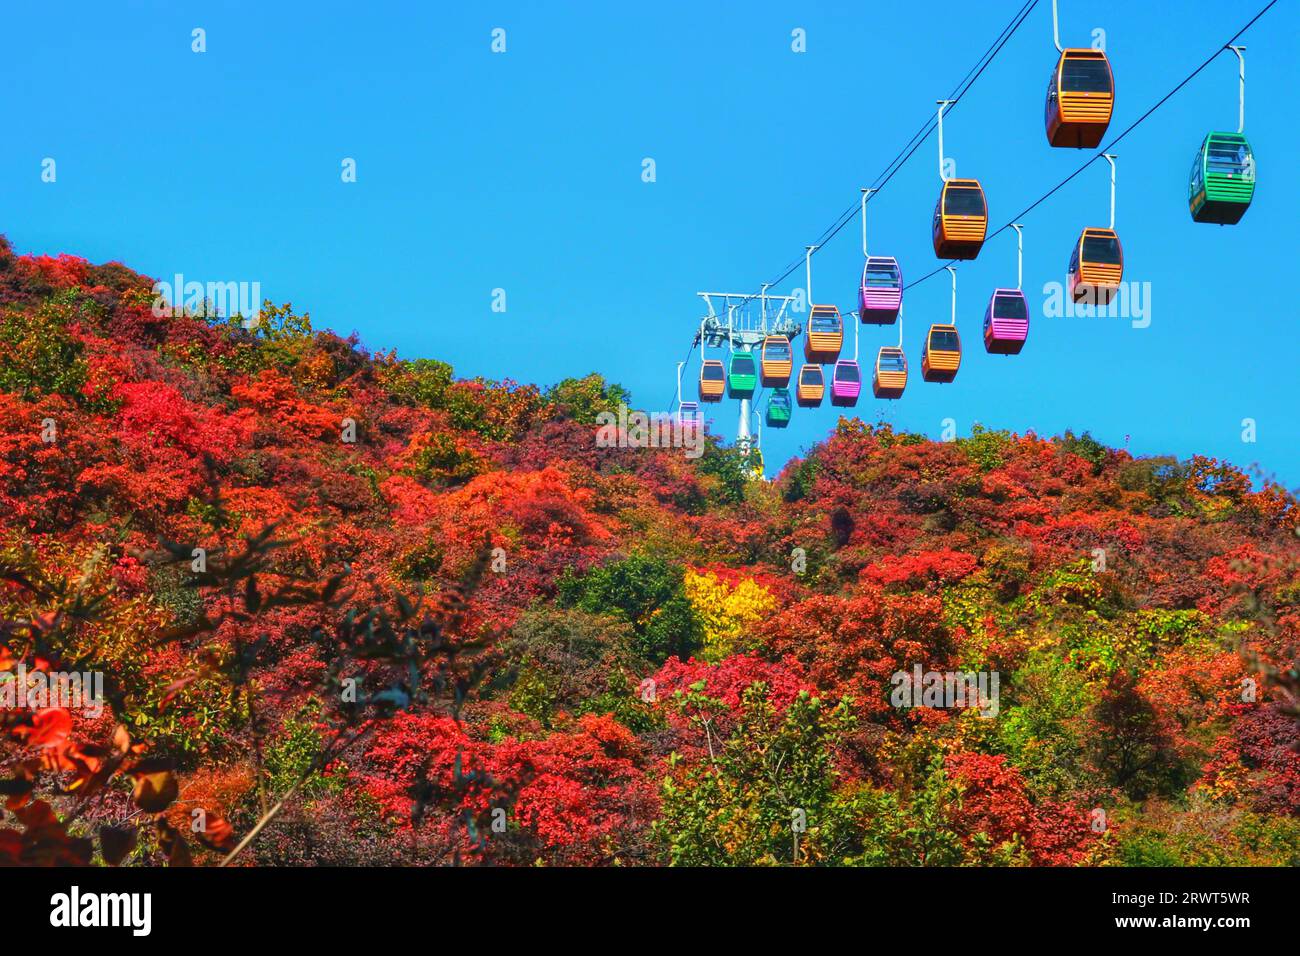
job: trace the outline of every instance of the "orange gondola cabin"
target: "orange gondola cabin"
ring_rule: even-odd
[[[797,403],[802,407],[815,407],[820,406],[823,400],[825,389],[824,374],[819,364],[803,364],[800,369],[797,382],[796,397]]]
[[[953,381],[959,369],[961,361],[961,346],[957,326],[949,324],[937,324],[931,326],[927,335],[922,358],[922,372],[924,381],[945,383]]]
[[[764,339],[761,350],[760,373],[761,383],[765,388],[785,388],[788,384],[793,370],[791,342],[785,335],[771,335]]]
[[[724,366],[721,360],[715,359],[705,359],[702,364],[699,380],[699,397],[702,402],[720,402],[724,394],[726,378]]]
[[[978,255],[986,236],[988,218],[985,194],[977,179],[952,179],[945,181],[935,209],[932,227],[934,252],[940,259],[974,260]]]
[[[1045,110],[1046,133],[1051,147],[1096,148],[1104,136],[1111,118],[1114,102],[1114,78],[1108,59],[1102,50],[1071,48],[1062,52],[1049,82]]]
[[[873,395],[879,399],[900,399],[907,385],[908,369],[906,357],[901,347],[880,347],[877,357],[873,377]]]
[[[1069,293],[1074,301],[1100,305],[1108,304],[1118,289],[1123,278],[1123,251],[1117,234],[1113,229],[1101,228],[1085,228],[1075,246],[1070,260],[1067,279]]]
[[[843,317],[835,305],[812,305],[808,320],[804,347],[805,359],[808,363],[829,364],[836,361],[843,346],[844,330]]]

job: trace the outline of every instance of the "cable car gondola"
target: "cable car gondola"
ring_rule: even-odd
[[[1253,154],[1244,134],[1245,71],[1243,46],[1228,45],[1239,61],[1239,123],[1236,133],[1212,132],[1207,135],[1200,148],[1189,180],[1189,207],[1194,221],[1223,224],[1237,224],[1252,201],[1256,179],[1256,166]]]
[[[859,314],[862,322],[873,324],[892,324],[897,318],[901,303],[903,283],[900,266],[893,257],[869,257],[865,262],[859,289]]]
[[[699,381],[699,397],[702,402],[720,402],[725,390],[726,375],[722,361],[718,359],[704,359],[701,367]]]
[[[895,257],[870,256],[867,241],[867,202],[872,190],[863,188],[861,201],[862,243],[864,266],[860,283],[858,301],[860,322],[872,324],[892,324],[897,318],[901,305],[903,286],[901,270]]]
[[[1052,18],[1053,44],[1059,55],[1048,85],[1045,107],[1045,131],[1051,147],[1076,148],[1094,148],[1099,145],[1109,125],[1114,105],[1114,77],[1104,49],[1084,48],[1063,48],[1060,42],[1058,5],[1057,0],[1052,0]]]
[[[785,335],[772,335],[766,337],[762,343],[760,368],[762,386],[769,388],[777,387],[782,388],[787,386],[793,370],[791,342]]]
[[[843,318],[837,307],[832,305],[812,305],[809,317],[804,350],[806,363],[828,364],[837,360],[843,345]]]
[[[1013,289],[995,289],[991,296],[984,316],[983,337],[986,351],[991,354],[1017,355],[1024,346],[1027,336],[1029,321],[1027,301],[1022,291],[1023,277],[1023,224],[1011,222],[1010,227],[1017,232],[1017,286]]]
[[[825,391],[824,376],[819,364],[803,364],[800,369],[797,385],[797,402],[802,407],[817,407],[821,405]]]
[[[842,407],[852,407],[856,405],[861,391],[861,374],[859,364],[856,360],[841,360],[836,362],[832,374],[831,397],[832,405]]]
[[[978,256],[986,235],[988,217],[985,195],[977,179],[952,179],[944,182],[934,213],[932,228],[933,245],[936,256],[942,259],[972,260]]]
[[[901,348],[893,347],[881,347],[878,352],[873,377],[873,395],[879,399],[896,399],[901,397],[907,384],[908,368],[906,356]]]
[[[1254,157],[1246,137],[1239,133],[1212,132],[1205,137],[1192,168],[1189,186],[1189,207],[1194,221],[1222,224],[1236,224],[1242,219],[1252,200],[1255,187],[1256,170]]]
[[[1087,48],[1070,48],[1062,51],[1049,81],[1045,109],[1045,125],[1047,138],[1052,147],[1095,148],[1099,145],[1109,125],[1114,105],[1114,78],[1106,55],[1103,51]]]
[[[930,326],[923,351],[922,364],[923,379],[928,382],[946,383],[954,380],[960,366],[961,358],[961,347],[959,334],[956,326],[951,324],[936,324]]]
[[[1110,166],[1110,216],[1108,228],[1095,227],[1085,228],[1073,248],[1067,273],[1067,286],[1073,301],[1087,304],[1104,305],[1109,303],[1120,286],[1123,276],[1123,253],[1115,227],[1116,189],[1116,155],[1103,153]]]
[[[991,296],[984,318],[983,337],[987,353],[1010,355],[1019,353],[1023,347],[1027,338],[1029,322],[1027,300],[1020,289],[996,289]]]
[[[792,404],[789,390],[783,387],[774,389],[771,393],[766,404],[765,415],[765,421],[768,426],[774,428],[784,428],[788,426],[792,415]]]
[[[757,371],[753,353],[748,351],[735,351],[730,358],[730,365],[727,382],[727,389],[728,397],[734,399],[751,398],[758,383]]]
[[[1085,228],[1074,246],[1068,269],[1068,288],[1073,301],[1102,305],[1108,304],[1119,287],[1123,274],[1123,252],[1117,233],[1113,229],[1095,228]]]

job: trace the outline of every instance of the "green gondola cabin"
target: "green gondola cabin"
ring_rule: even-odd
[[[1252,201],[1256,178],[1256,164],[1248,142],[1244,135],[1237,133],[1211,132],[1204,140],[1193,165],[1189,185],[1189,208],[1194,221],[1222,224],[1235,224],[1240,221]]]
[[[788,426],[792,415],[792,404],[790,392],[787,388],[776,388],[771,392],[766,407],[765,421],[768,426],[774,428],[784,428]]]
[[[757,365],[753,353],[746,351],[738,351],[733,353],[730,359],[727,383],[728,389],[728,397],[734,399],[751,398],[756,388],[758,381]]]

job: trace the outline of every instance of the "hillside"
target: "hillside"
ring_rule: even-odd
[[[850,419],[771,482],[750,480],[738,456],[712,440],[697,459],[677,449],[599,447],[596,415],[630,398],[595,374],[549,387],[457,379],[446,363],[367,352],[358,341],[312,330],[308,313],[269,303],[252,331],[236,320],[153,314],[152,281],[121,265],[18,255],[0,238],[0,667],[12,696],[17,674],[102,674],[103,711],[13,699],[0,713],[0,863],[96,862],[257,863],[1096,865],[1300,864],[1300,746],[1294,666],[1300,625],[1300,511],[1286,492],[1216,460],[1137,459],[1078,434],[1048,439],[985,430],[945,444]],[[960,707],[938,693],[967,671],[994,679],[993,698]],[[899,698],[899,674],[941,675]]]

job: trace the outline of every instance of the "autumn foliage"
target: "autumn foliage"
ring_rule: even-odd
[[[1300,862],[1300,705],[1296,699],[1300,598],[1300,511],[1285,490],[1214,460],[1138,459],[1073,433],[1052,438],[987,431],[942,444],[851,418],[772,480],[753,479],[739,455],[712,439],[698,460],[673,450],[598,447],[595,415],[630,396],[594,373],[543,389],[510,381],[463,380],[437,360],[404,360],[314,328],[292,305],[264,304],[261,321],[152,311],[151,281],[120,265],[18,255],[0,242],[0,864],[952,865],[1293,864]],[[965,706],[898,704],[896,675],[923,672],[998,674],[997,712]],[[70,673],[102,676],[101,709],[17,694]]]

